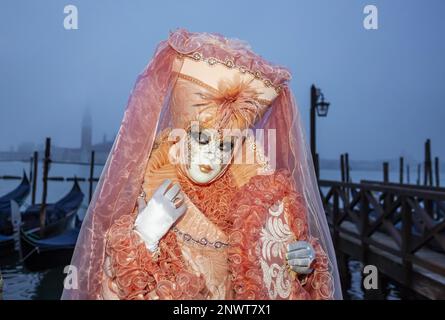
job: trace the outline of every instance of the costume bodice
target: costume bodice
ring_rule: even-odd
[[[204,275],[207,287],[209,291],[209,299],[230,299],[231,295],[229,276],[227,247],[223,245],[219,248],[216,248],[210,244],[218,242],[228,244],[228,236],[213,223],[187,198],[188,209],[186,213],[175,226],[178,244],[181,248],[183,258],[190,271]],[[199,241],[202,243],[195,243]]]

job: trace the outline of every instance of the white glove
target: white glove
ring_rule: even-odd
[[[145,201],[141,198],[138,199],[138,205],[139,213],[135,222],[135,230],[145,243],[146,247],[152,252],[156,251],[159,241],[168,231],[171,227],[185,212],[187,208],[183,195],[178,184],[171,186],[172,181],[167,178],[155,192],[149,202],[145,206]]]
[[[289,244],[288,243],[286,257],[290,266],[292,270],[299,274],[309,274],[314,270],[310,267],[315,258],[315,251],[309,242],[303,241],[296,241]]]

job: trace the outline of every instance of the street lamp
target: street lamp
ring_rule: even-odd
[[[315,87],[315,85],[311,85],[311,98],[310,121],[310,128],[311,152],[314,163],[315,172],[318,180],[319,176],[319,162],[318,155],[316,151],[316,113],[320,117],[326,117],[327,115],[330,103],[325,101],[324,96],[320,89]]]
[[[329,102],[325,102],[324,97],[325,96],[321,93],[320,92],[321,100],[321,101],[316,104],[317,113],[319,117],[326,117],[327,115],[330,103]]]

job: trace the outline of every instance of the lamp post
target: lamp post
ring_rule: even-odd
[[[319,178],[319,160],[318,155],[316,151],[316,116],[322,117],[326,117],[327,115],[330,103],[324,100],[324,96],[320,89],[315,87],[315,85],[311,85],[311,97],[310,120],[310,132],[311,152],[314,163],[314,166],[317,179]]]

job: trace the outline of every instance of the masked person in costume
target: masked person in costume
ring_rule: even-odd
[[[284,68],[271,64],[253,52],[246,43],[215,34],[193,33],[180,29],[170,34],[168,40],[160,43],[151,62],[139,77],[133,90],[120,128],[83,223],[72,262],[77,271],[77,285],[64,289],[63,298],[80,299],[341,299],[341,292],[335,257],[311,159],[305,140],[299,113],[289,88],[290,73]]]

